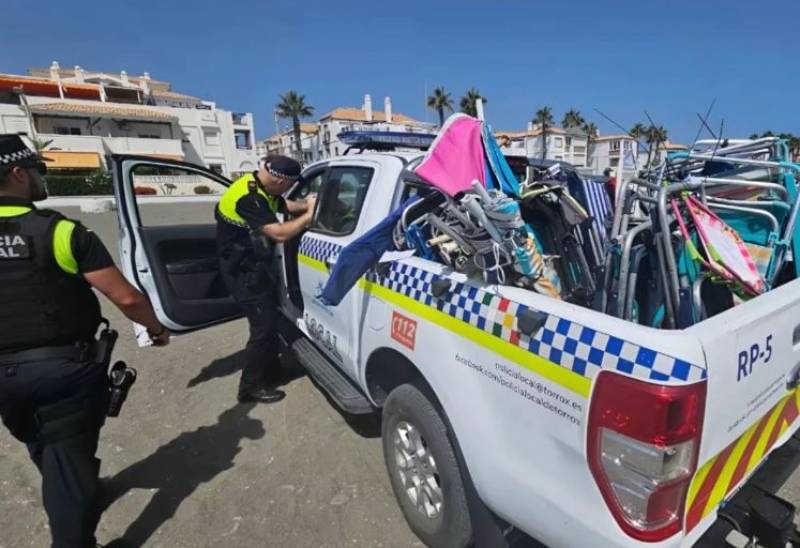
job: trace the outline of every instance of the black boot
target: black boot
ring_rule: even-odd
[[[284,391],[273,388],[262,387],[239,394],[238,399],[239,403],[246,403],[250,402],[259,403],[275,403],[283,399],[286,395]]]

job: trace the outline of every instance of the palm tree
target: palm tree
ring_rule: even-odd
[[[759,138],[759,135],[756,133],[754,133],[749,136],[750,141],[751,140],[755,140]]]
[[[642,138],[647,136],[648,129],[645,125],[638,121],[629,131],[629,135],[634,138],[637,142]]]
[[[541,128],[542,133],[543,151],[542,159],[545,159],[547,155],[547,128],[554,125],[554,121],[551,108],[547,106],[544,106],[537,111],[533,120],[533,124],[538,124]]]
[[[657,158],[657,155],[660,144],[666,142],[667,138],[667,130],[662,126],[651,126],[647,128],[646,141],[650,146],[648,152],[648,165],[649,167],[651,159],[656,162]]]
[[[636,142],[637,146],[637,150],[636,152],[638,157],[639,148],[641,147],[641,141],[647,137],[648,133],[648,127],[641,123],[642,122],[638,122],[630,129],[629,134]],[[649,165],[650,149],[651,147],[648,147],[648,163]]]
[[[791,134],[788,140],[788,144],[791,160],[796,161],[800,158],[800,138]]]
[[[585,119],[581,116],[580,112],[573,108],[566,112],[562,120],[561,124],[564,129],[579,128],[586,123]]]
[[[437,112],[439,117],[440,127],[443,126],[444,120],[444,114],[445,110],[453,111],[453,102],[450,93],[446,92],[444,86],[440,86],[435,88],[431,96],[427,97],[427,106]]]
[[[280,96],[280,101],[276,106],[276,112],[279,117],[292,120],[296,155],[299,162],[303,161],[300,121],[301,118],[309,117],[313,115],[314,107],[306,104],[304,95],[299,95],[295,90],[290,90]]]
[[[584,122],[582,129],[587,135],[587,167],[590,167],[591,161],[592,145],[592,141],[597,138],[598,133],[598,129],[596,125],[592,122]]]
[[[43,140],[33,136],[30,140],[34,147],[36,153],[41,156],[44,151],[53,143],[53,139],[47,140]]]
[[[478,90],[474,88],[470,88],[467,92],[460,100],[460,108],[462,112],[470,116],[476,117],[478,116],[476,104],[477,100],[481,99],[484,104],[488,102],[486,98],[482,96]]]

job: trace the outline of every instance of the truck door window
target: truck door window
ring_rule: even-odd
[[[225,185],[206,174],[187,167],[158,164],[138,164],[131,169],[131,179],[142,226],[147,227],[189,223],[192,214],[202,214],[208,224],[214,223],[213,211],[214,206],[226,189]],[[179,208],[174,206],[180,202]]]
[[[305,176],[303,182],[293,189],[289,196],[290,200],[303,200],[310,194],[319,194],[321,185],[326,172],[324,168],[317,171],[313,172]]]
[[[319,206],[312,230],[341,236],[351,234],[355,229],[374,170],[370,168],[350,166],[331,167],[321,187],[319,197]]]

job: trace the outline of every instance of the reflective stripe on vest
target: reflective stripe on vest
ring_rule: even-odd
[[[250,181],[255,181],[255,177],[253,173],[249,173],[241,177],[231,184],[226,191],[218,204],[218,211],[222,219],[231,224],[242,227],[247,228],[248,226],[245,220],[240,216],[236,210],[236,206],[239,200],[250,192],[249,185]],[[273,213],[277,213],[279,201],[279,197],[270,195],[263,190],[260,185],[256,183],[256,189],[257,193],[266,199]]]
[[[78,274],[78,265],[72,250],[72,236],[75,226],[74,222],[67,220],[60,220],[57,224],[53,236],[53,247],[54,257],[58,265],[65,273],[72,274]],[[9,218],[23,215],[31,211],[31,208],[24,206],[0,206],[0,218]]]

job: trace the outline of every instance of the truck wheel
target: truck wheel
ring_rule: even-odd
[[[448,434],[448,430],[427,389],[413,384],[404,384],[393,390],[388,397],[383,408],[382,435],[384,457],[395,496],[411,529],[428,546],[434,548],[462,548],[472,543],[472,526],[462,479],[455,453]]]

